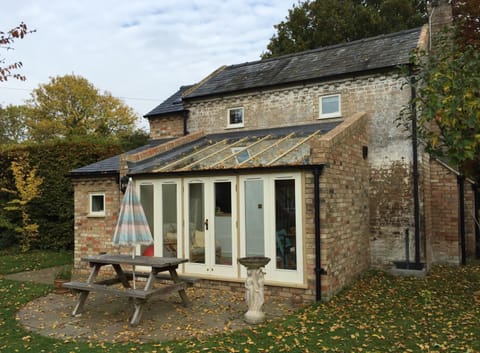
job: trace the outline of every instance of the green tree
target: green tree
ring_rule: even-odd
[[[466,1],[460,0],[453,0],[452,3],[454,21],[456,25],[456,30],[455,37],[460,46],[468,44],[478,48],[480,45],[480,0],[470,0]]]
[[[133,110],[117,98],[112,96],[109,92],[101,93],[87,79],[73,74],[51,78],[49,83],[41,85],[33,91],[27,105],[29,107],[27,124],[30,132],[31,138],[36,141],[43,141],[58,138],[70,138],[74,136],[92,136],[101,138],[131,134],[134,130],[138,117]]]
[[[12,49],[12,46],[15,40],[22,39],[28,34],[35,31],[29,31],[25,23],[21,22],[18,26],[6,32],[0,31],[0,48],[8,50]],[[0,82],[6,81],[11,77],[20,80],[24,81],[26,78],[22,75],[14,72],[22,67],[22,62],[15,62],[10,64],[6,64],[6,59],[0,56]]]
[[[413,56],[418,71],[414,82],[418,93],[413,102],[417,109],[418,137],[425,145],[428,152],[435,156],[446,160],[458,168],[464,174],[480,181],[480,30],[480,22],[471,18],[479,18],[480,8],[479,0],[471,0],[476,2],[477,6],[472,7],[464,6],[465,2],[458,1],[453,3],[454,22],[452,28],[447,28],[442,36],[433,43],[433,49],[430,53],[422,51]],[[408,114],[407,122],[416,117],[412,114]]]
[[[26,140],[28,137],[28,132],[26,126],[26,114],[27,108],[24,106],[9,105],[4,108],[0,106],[0,144],[2,145],[19,143]]]
[[[14,199],[10,200],[5,208],[6,211],[20,212],[21,216],[21,226],[17,226],[15,230],[19,235],[22,251],[26,251],[30,250],[32,242],[38,237],[38,231],[39,227],[37,223],[31,221],[31,218],[27,207],[33,199],[39,197],[41,192],[40,187],[44,179],[38,176],[38,167],[31,167],[28,159],[28,155],[11,162],[11,168],[14,178],[16,191],[4,188],[0,190],[15,195]]]
[[[262,55],[263,59],[339,43],[346,42],[377,35],[390,33],[419,26],[426,22],[426,0],[314,0],[300,2],[291,9],[286,19],[275,26],[276,32],[267,46],[267,50]]]

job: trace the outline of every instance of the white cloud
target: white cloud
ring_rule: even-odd
[[[100,89],[110,91],[114,96],[121,97],[142,116],[177,90],[179,86],[196,82],[209,74],[220,66],[258,60],[274,31],[273,25],[283,20],[292,6],[294,0],[180,0],[172,1],[144,0],[136,1],[96,0],[69,1],[59,0],[24,0],[3,3],[0,18],[3,32],[23,21],[37,32],[15,43],[15,50],[1,53],[9,62],[21,60],[25,64],[21,72],[27,76],[27,82],[11,81],[0,83],[0,105],[20,104],[29,96],[29,92],[39,84],[48,82],[50,77],[73,73],[83,76]]]

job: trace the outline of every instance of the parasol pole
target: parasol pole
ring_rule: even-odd
[[[135,264],[132,265],[133,272],[132,270],[133,274],[133,288],[135,291],[136,287],[135,270]],[[132,249],[132,260],[136,259],[135,258],[135,246],[133,246]]]

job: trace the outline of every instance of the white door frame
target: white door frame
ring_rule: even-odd
[[[185,257],[189,259],[190,253],[190,245],[192,233],[189,222],[190,215],[189,194],[189,184],[202,183],[204,188],[204,224],[205,259],[204,263],[197,263],[189,262],[185,264],[185,272],[195,274],[214,276],[237,277],[237,262],[237,204],[236,177],[228,176],[219,176],[217,177],[209,177],[187,178],[183,179],[184,191],[184,205],[183,209],[184,213],[184,251]],[[214,186],[216,182],[229,182],[231,186],[231,230],[232,263],[226,265],[220,264],[216,264],[216,248],[220,245],[215,242],[215,221],[216,217],[215,212],[215,190]],[[208,218],[208,230],[205,222]]]

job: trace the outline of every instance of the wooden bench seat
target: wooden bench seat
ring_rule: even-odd
[[[83,282],[68,282],[62,285],[70,289],[81,292],[100,292],[112,294],[144,300],[154,295],[163,295],[186,288],[186,283],[182,282],[167,287],[152,289],[146,291],[142,289],[124,288],[114,288],[110,286],[99,284],[87,284]]]

